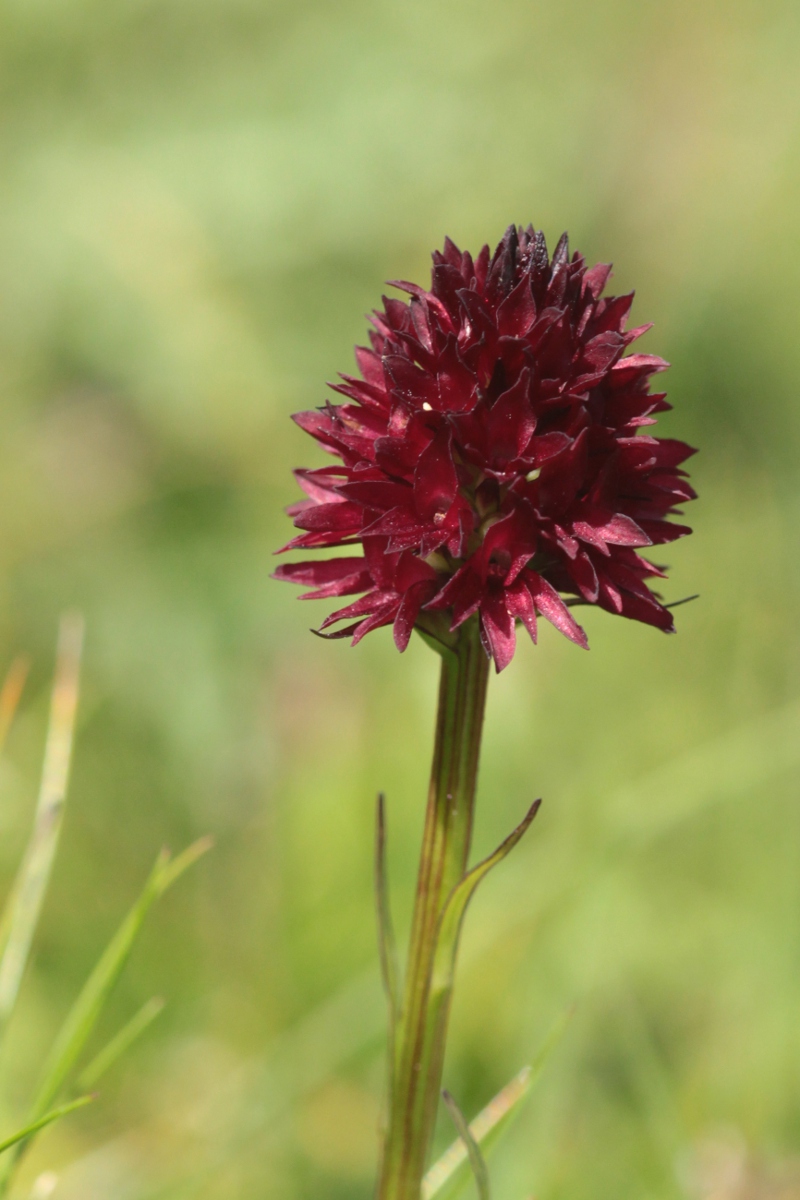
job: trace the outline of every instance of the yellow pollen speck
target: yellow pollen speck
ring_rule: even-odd
[[[432,407],[430,403],[426,402],[423,402],[422,407],[423,411],[432,411]]]
[[[541,468],[535,468],[529,472],[526,476],[526,481],[531,482],[535,481],[540,475]]]

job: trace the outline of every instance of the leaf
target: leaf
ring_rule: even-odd
[[[394,1065],[396,1033],[401,1017],[401,1004],[399,986],[399,966],[389,903],[386,861],[386,831],[385,796],[380,792],[377,797],[375,859],[375,890],[380,960],[382,980],[389,1007],[389,1064]]]
[[[536,816],[542,801],[537,798],[521,822],[493,853],[470,870],[451,892],[442,912],[437,933],[437,943],[431,981],[431,1003],[437,995],[442,995],[452,989],[454,979],[456,956],[460,931],[468,905],[478,886],[492,868],[502,861],[519,842]]]
[[[78,694],[79,671],[84,629],[83,619],[77,613],[63,616],[60,626],[56,666],[41,783],[33,831],[0,921],[0,1038],[13,1011],[49,880],[61,830],[69,771]],[[15,708],[25,668],[19,666],[15,677],[12,667],[0,698],[0,733],[3,718]]]
[[[449,1111],[458,1132],[461,1144],[464,1146],[474,1178],[479,1200],[490,1200],[490,1186],[487,1166],[479,1145],[455,1100],[451,1094],[445,1089],[442,1093],[442,1097]]]
[[[211,847],[210,839],[204,838],[192,845],[172,862],[167,851],[161,852],[140,896],[124,920],[89,977],[69,1013],[55,1041],[43,1073],[43,1080],[34,1102],[31,1117],[35,1119],[48,1108],[65,1083],[95,1024],[129,956],[149,909],[188,867]]]
[[[147,1001],[129,1022],[125,1024],[80,1074],[77,1085],[80,1091],[93,1088],[100,1079],[145,1031],[163,1010],[166,1002],[160,997],[154,997]]]
[[[37,1132],[58,1119],[84,1107],[96,1098],[92,1095],[84,1095],[53,1110],[0,1143],[0,1154],[33,1135]]]
[[[140,896],[125,918],[89,977],[67,1016],[55,1041],[42,1073],[42,1081],[29,1114],[29,1121],[32,1126],[44,1115],[66,1083],[129,956],[148,911],[180,875],[211,847],[211,838],[202,838],[172,861],[167,850],[161,852]],[[27,1140],[18,1144],[12,1162],[0,1179],[0,1196],[5,1191],[15,1165],[28,1144]]]
[[[540,1077],[551,1052],[562,1037],[572,1010],[567,1010],[554,1024],[533,1062],[522,1069],[489,1103],[470,1123],[468,1131],[484,1156],[490,1152],[520,1110],[522,1103]],[[422,1200],[444,1200],[445,1196],[451,1200],[463,1189],[469,1179],[467,1150],[460,1136],[426,1173],[422,1187]]]

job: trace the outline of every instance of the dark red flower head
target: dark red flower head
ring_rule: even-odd
[[[484,645],[501,671],[513,657],[517,619],[536,640],[537,616],[543,616],[577,644],[586,646],[586,636],[570,608],[584,602],[673,632],[672,617],[645,582],[665,572],[638,555],[638,549],[671,541],[691,531],[665,519],[695,495],[680,466],[694,451],[682,442],[651,437],[644,429],[669,407],[662,393],[649,393],[650,377],[669,365],[649,353],[624,355],[626,348],[650,326],[624,331],[633,296],[600,298],[611,271],[606,264],[587,269],[581,255],[570,255],[565,234],[549,259],[543,233],[510,227],[492,257],[486,245],[475,260],[447,239],[442,253],[434,252],[431,291],[403,281],[392,285],[409,294],[410,302],[385,298],[383,310],[372,315],[371,348],[355,349],[360,378],[347,375],[334,387],[348,402],[295,415],[295,421],[339,461],[329,467],[295,472],[306,498],[288,509],[301,533],[283,549],[306,549],[359,544],[364,555],[282,565],[275,575],[312,588],[302,599],[361,595],[323,621],[322,630],[344,620],[349,624],[328,636],[360,639],[369,631],[392,622],[397,648],[405,649],[415,624],[447,619],[451,630],[478,612]]]

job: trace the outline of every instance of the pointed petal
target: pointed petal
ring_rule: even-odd
[[[516,641],[514,620],[507,610],[503,590],[492,588],[484,594],[480,606],[480,615],[482,627],[488,641],[497,672],[501,672],[513,659]]]
[[[458,478],[452,455],[452,434],[449,427],[444,427],[434,438],[420,457],[414,477],[414,501],[417,512],[423,520],[430,521],[447,512],[454,501],[458,488]]]
[[[526,571],[522,577],[529,588],[536,610],[568,638],[583,648],[588,648],[588,642],[584,631],[573,618],[568,608],[553,587],[536,572]]]

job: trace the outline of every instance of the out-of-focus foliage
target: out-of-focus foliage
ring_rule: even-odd
[[[544,227],[551,245],[565,227],[590,260],[616,261],[615,289],[637,288],[634,320],[657,322],[642,347],[669,357],[670,413],[662,430],[698,443],[693,538],[670,548],[670,600],[699,590],[703,598],[680,610],[678,638],[587,612],[588,655],[546,630],[491,687],[475,852],[488,852],[540,794],[545,802],[528,840],[485,886],[468,922],[445,1082],[469,1117],[533,1054],[558,1014],[575,1001],[577,1013],[526,1109],[491,1164],[497,1197],[707,1197],[727,1179],[763,1179],[791,1158],[800,1140],[800,656],[798,652],[800,177],[800,7],[792,1],[384,0],[6,0],[0,15],[0,628],[6,662],[21,647],[33,652],[34,675],[0,778],[0,880],[9,883],[31,822],[57,612],[75,604],[88,616],[85,680],[70,805],[37,950],[0,1067],[11,1083],[0,1128],[15,1128],[33,1084],[37,1048],[55,1032],[97,953],[133,900],[155,845],[213,832],[218,850],[162,907],[97,1033],[98,1047],[156,990],[170,1000],[156,1027],[105,1079],[102,1100],[46,1133],[26,1164],[18,1194],[67,1200],[369,1197],[376,1149],[384,1011],[377,974],[370,870],[374,792],[387,790],[393,901],[400,939],[407,925],[430,753],[437,662],[420,641],[400,660],[387,631],[353,651],[307,634],[316,613],[267,577],[289,526],[280,508],[296,497],[289,467],[309,460],[309,444],[287,415],[325,400],[324,380],[348,368],[383,278],[426,278],[429,252],[446,234],[474,249],[515,221]]]

